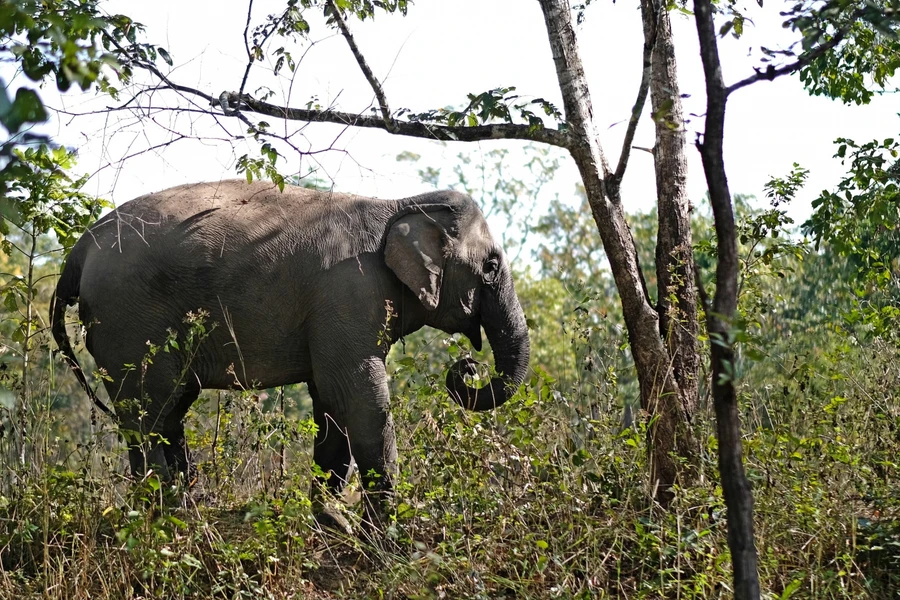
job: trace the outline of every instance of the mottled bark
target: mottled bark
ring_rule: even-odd
[[[694,262],[690,224],[690,202],[687,190],[687,169],[683,113],[677,76],[674,43],[669,14],[665,3],[658,0],[642,0],[641,4],[645,43],[652,44],[652,65],[650,81],[651,104],[656,134],[654,153],[657,193],[658,227],[656,255],[660,332],[665,340],[673,362],[673,370],[681,392],[680,399],[684,413],[691,419],[698,405],[698,381],[700,358],[697,340],[699,327]]]
[[[659,415],[650,431],[651,475],[661,501],[666,502],[671,498],[669,490],[681,474],[672,454],[681,454],[680,449],[691,448],[690,433],[678,400],[680,391],[672,370],[671,357],[660,335],[659,316],[650,301],[638,261],[635,243],[626,221],[619,191],[619,179],[610,169],[595,129],[589,92],[580,57],[568,0],[540,0],[546,24],[564,104],[566,121],[572,139],[568,148],[580,171],[587,196],[618,290],[640,385],[642,407],[652,415]]]
[[[714,217],[718,251],[715,294],[712,307],[707,307],[707,325],[711,342],[712,389],[717,423],[720,477],[727,509],[728,541],[732,557],[735,599],[754,600],[760,596],[753,522],[753,495],[743,468],[739,410],[733,377],[734,350],[729,333],[737,305],[739,263],[735,222],[723,157],[724,123],[728,91],[723,79],[710,0],[693,0],[701,54],[706,81],[707,107],[704,137],[698,144],[706,177]]]

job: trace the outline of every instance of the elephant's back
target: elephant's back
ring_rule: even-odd
[[[255,252],[263,259],[303,253],[319,255],[324,267],[346,258],[378,247],[387,221],[397,208],[397,202],[288,186],[282,192],[274,183],[258,181],[249,184],[243,180],[227,180],[221,182],[188,184],[142,196],[121,205],[94,224],[80,243],[137,255],[173,252],[176,246],[193,253],[218,255],[222,259],[230,252],[244,257]]]
[[[91,228],[91,233],[102,238],[126,236],[145,239],[149,236],[195,231],[210,227],[226,227],[233,231],[250,230],[279,220],[286,224],[297,223],[307,215],[326,212],[326,207],[335,208],[337,204],[347,204],[368,199],[342,194],[333,194],[291,186],[286,187],[283,193],[274,183],[261,181],[248,183],[244,180],[228,180],[219,182],[206,182],[183,185],[144,195],[122,204],[99,220]]]

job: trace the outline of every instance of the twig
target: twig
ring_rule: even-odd
[[[365,77],[372,88],[377,99],[381,113],[388,131],[392,131],[393,120],[390,111],[386,96],[381,84],[374,75],[372,71],[357,45],[343,17],[339,8],[335,5],[333,0],[328,0],[327,5],[339,28]]]
[[[249,0],[248,11],[245,27],[243,34],[245,47],[248,57],[248,61],[241,83],[239,90],[239,94],[243,94],[252,66],[256,60],[250,47],[248,36],[253,5],[253,0]],[[264,34],[260,40],[255,46],[262,51],[262,47],[277,30],[279,26],[285,18],[285,12],[279,18],[271,22],[268,28],[264,27],[262,30]]]
[[[253,0],[249,0],[248,6],[247,17],[243,34],[244,44],[248,59],[248,61],[241,83],[239,90],[239,93],[243,93],[252,65],[254,62],[254,57],[251,51],[248,38],[248,34],[251,20],[253,4]]]
[[[186,139],[190,139],[186,136],[180,134],[178,137],[169,140],[129,154],[116,161],[110,161],[97,169],[91,174],[91,178],[115,163],[120,164],[134,157],[165,148],[177,142]]]

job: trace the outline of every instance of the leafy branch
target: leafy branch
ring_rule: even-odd
[[[756,69],[754,74],[729,86],[726,90],[728,94],[762,80],[771,81],[778,77],[800,71],[802,80],[812,93],[823,93],[845,101],[866,102],[872,97],[861,80],[848,81],[840,65],[848,60],[846,53],[854,54],[848,58],[858,72],[873,71],[875,83],[883,86],[900,65],[900,59],[897,55],[897,37],[898,13],[895,8],[875,5],[867,2],[857,6],[844,0],[830,0],[817,7],[811,2],[801,0],[782,14],[787,17],[783,26],[800,32],[802,52],[798,56],[793,49],[777,50],[762,47],[761,51],[766,55],[763,61],[767,62],[778,56],[797,57],[793,62],[777,67],[771,64],[765,69]],[[743,18],[732,6],[731,11],[736,14],[734,19],[725,23],[720,29],[720,36],[732,31],[738,37],[742,28]]]

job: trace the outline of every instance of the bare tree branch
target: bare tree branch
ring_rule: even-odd
[[[439,141],[462,141],[467,142],[506,139],[526,140],[544,143],[563,148],[569,148],[572,143],[571,137],[566,130],[534,127],[530,125],[510,123],[503,123],[475,126],[451,126],[415,121],[402,121],[392,120],[387,124],[384,118],[332,110],[301,109],[279,106],[255,99],[249,95],[223,91],[217,98],[198,89],[173,82],[153,64],[146,61],[134,60],[133,65],[148,71],[157,78],[169,89],[205,100],[212,107],[220,107],[226,116],[238,117],[255,130],[255,126],[243,115],[239,114],[242,110],[286,120],[329,123],[358,127],[380,129],[395,134]],[[111,36],[106,37],[122,52],[127,54],[127,50]],[[207,114],[215,114],[210,109]]]
[[[335,4],[333,0],[328,0],[328,5],[329,11],[335,20],[342,34],[346,40],[360,68],[373,90],[379,105],[380,110],[388,131],[393,131],[393,121],[385,93],[380,82],[378,81],[358,47],[339,9]]]
[[[643,49],[643,68],[637,97],[631,113],[618,163],[614,175],[616,179],[620,181],[624,175],[630,155],[632,144],[638,123],[644,108],[649,89],[652,66],[652,54],[656,41],[657,31],[656,33],[655,18],[650,41],[645,41]]]
[[[248,34],[251,20],[253,5],[253,0],[249,0],[246,23],[243,33],[243,38],[248,60],[238,93],[243,93],[252,65],[254,61],[254,57],[249,44]]]
[[[177,137],[158,144],[153,145],[138,151],[133,152],[124,156],[121,158],[114,161],[110,161],[96,169],[90,176],[92,178],[104,170],[116,164],[121,164],[132,158],[149,153],[152,153],[170,146],[179,141],[190,138],[187,136],[179,134]]]

